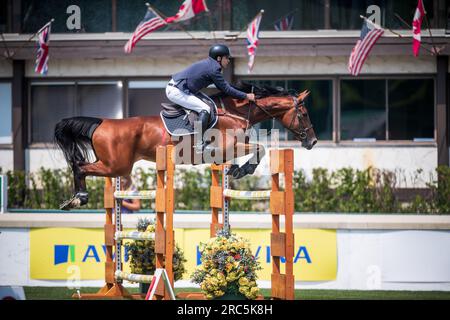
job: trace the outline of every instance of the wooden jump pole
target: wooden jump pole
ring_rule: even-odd
[[[175,166],[173,145],[165,146],[161,146],[157,148],[157,159],[156,163],[157,177],[157,184],[155,204],[156,217],[155,240],[156,268],[165,268],[172,288],[174,283],[173,272],[174,235],[173,224],[174,202],[174,186],[173,188]],[[120,244],[115,239],[115,232],[119,230],[122,231],[121,216],[116,213],[121,210],[115,210],[114,221],[112,210],[115,206],[114,190],[111,177],[105,177],[104,200],[104,204],[106,215],[104,228],[106,253],[105,270],[105,284],[96,294],[74,294],[72,298],[86,299],[109,298],[122,298],[143,299],[145,294],[132,295],[124,288],[120,279],[116,279],[114,270],[121,269],[121,256],[116,255],[122,251],[117,249]],[[159,281],[154,297],[155,300],[170,299],[170,294],[166,289],[163,281]],[[113,260],[113,251],[116,256]],[[164,263],[164,256],[166,259]],[[117,266],[119,262],[119,269]]]

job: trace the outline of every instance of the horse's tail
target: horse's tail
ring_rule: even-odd
[[[72,166],[78,161],[85,162],[89,159],[89,148],[93,148],[92,143],[92,136],[96,128],[101,124],[103,120],[99,118],[85,117],[74,117],[68,118],[62,120],[56,124],[54,132],[54,139],[57,146],[61,149],[68,164]]]

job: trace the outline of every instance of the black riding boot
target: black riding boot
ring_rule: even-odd
[[[203,136],[208,127],[209,117],[210,116],[208,112],[206,111],[201,111],[199,114],[198,121],[202,122],[201,123],[202,133],[199,137],[195,146],[194,147],[196,153],[202,153],[204,149],[205,145],[205,143],[203,139]]]

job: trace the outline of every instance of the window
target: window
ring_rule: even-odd
[[[332,84],[332,80],[243,80],[245,81],[260,86],[280,87],[293,92],[299,93],[307,89],[311,92],[310,96],[306,99],[305,104],[316,134],[319,140],[332,140],[333,123]],[[272,127],[276,129],[280,130],[280,140],[293,140],[293,135],[278,122],[272,123],[272,119],[266,121],[262,122],[258,128],[270,130]]]
[[[78,112],[80,115],[94,117],[117,118],[123,118],[122,107],[122,82],[118,82],[92,83],[78,83],[77,89],[78,105]]]
[[[2,0],[1,2],[0,0],[0,31],[1,33],[5,33],[10,32],[9,27],[9,22],[10,14],[9,14],[11,7],[10,9],[10,5],[9,1]]]
[[[386,103],[385,80],[341,80],[341,140],[353,140],[358,141],[362,139],[377,140],[385,140],[386,122]]]
[[[129,104],[129,117],[140,116],[150,116],[159,115],[161,110],[161,102],[169,102],[165,94],[165,89],[168,81],[130,81],[129,84],[128,98]]]
[[[319,141],[332,140],[333,124],[333,104],[332,99],[333,95],[332,86],[332,80],[295,80],[291,81],[288,81],[288,88],[294,90],[298,93],[308,89],[311,93],[309,97],[305,101],[305,105],[307,109],[317,137]]]
[[[122,118],[122,93],[121,82],[116,82],[112,81],[99,83],[89,82],[31,83],[31,143],[44,143],[53,141],[53,131],[57,122],[64,118],[75,116],[88,116],[110,118]]]
[[[11,87],[11,83],[0,83],[0,140],[0,144],[12,144],[12,106]]]
[[[389,122],[389,139],[394,140],[415,140],[417,141],[429,139],[433,140],[434,134],[434,90],[433,79],[416,79],[412,80],[396,79],[388,80]]]
[[[33,33],[40,29],[47,22],[54,18],[55,20],[52,24],[52,33],[78,32],[108,32],[112,31],[112,0],[98,0],[94,1],[88,0],[48,0],[44,3],[39,0],[22,0],[22,33]],[[81,30],[69,30],[66,24],[68,19],[73,13],[67,14],[67,8],[72,5],[77,5],[80,9]]]
[[[165,31],[180,31],[183,29],[191,31],[203,31],[218,30],[220,29],[219,20],[227,9],[220,6],[221,1],[205,1],[210,12],[202,12],[193,18],[163,27],[154,32]],[[144,18],[147,8],[144,1],[117,0],[117,31],[124,32],[133,32],[139,23]],[[163,18],[176,15],[183,1],[154,0],[150,2],[151,5]],[[226,16],[229,18],[229,8]]]
[[[360,80],[341,80],[341,140],[367,141],[388,140],[434,141],[434,79],[394,79]]]
[[[276,21],[292,13],[293,15],[293,23],[292,30],[315,30],[324,28],[324,5],[323,1],[307,0],[302,1],[294,0],[277,1],[275,6],[273,0],[259,0],[257,1],[232,1],[233,13],[232,12],[233,25],[233,30],[239,30],[246,29],[246,26],[261,9],[265,9],[263,17],[261,21],[260,30],[275,31],[274,25]]]

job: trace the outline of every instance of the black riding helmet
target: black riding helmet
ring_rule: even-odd
[[[221,44],[217,44],[212,46],[209,51],[209,57],[213,58],[215,60],[220,56],[228,56],[230,59],[231,57],[231,53],[229,49],[226,45]]]

